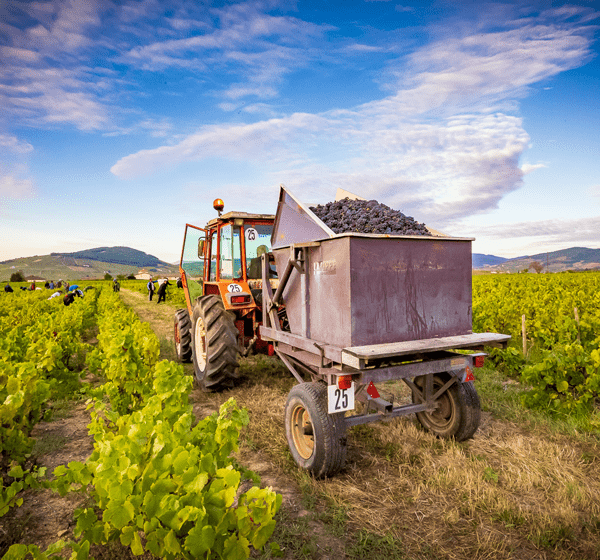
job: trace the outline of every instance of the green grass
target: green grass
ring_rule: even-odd
[[[356,536],[354,542],[347,548],[347,558],[354,560],[361,560],[367,558],[370,560],[401,560],[408,559],[403,549],[402,543],[389,534],[382,536],[375,535],[367,531],[361,530]]]
[[[522,397],[528,389],[523,385],[507,377],[490,366],[486,366],[475,371],[475,386],[480,397],[482,410],[491,412],[495,417],[525,425],[532,429],[539,428],[546,429],[552,432],[572,436],[589,435],[600,440],[600,409],[596,409],[591,415],[584,414],[578,415],[549,415],[546,411],[529,409],[525,408],[522,404]]]
[[[63,436],[52,434],[47,434],[42,438],[36,439],[32,450],[32,455],[38,457],[55,453],[63,447],[67,443],[68,439]]]

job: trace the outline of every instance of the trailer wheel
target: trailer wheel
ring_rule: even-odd
[[[208,295],[197,298],[194,307],[192,317],[192,355],[196,380],[201,389],[205,391],[216,391],[228,387],[232,387],[239,376],[238,367],[239,350],[238,343],[238,331],[235,325],[233,316],[225,310],[221,297],[214,295]]]
[[[327,414],[327,387],[321,383],[302,383],[293,387],[288,396],[285,408],[285,418],[286,436],[290,450],[295,461],[300,467],[309,471],[317,478],[333,475],[345,466],[347,446],[346,439],[346,429],[343,413],[333,414]]]
[[[479,426],[480,422],[480,401],[475,388],[471,382],[463,383],[458,380],[437,398],[437,408],[431,412],[420,412],[416,414],[419,423],[427,430],[442,438],[448,439],[452,438],[459,442],[471,438]],[[433,378],[433,389],[434,393],[444,386],[450,378],[450,374],[435,374]],[[422,389],[425,382],[425,376],[421,376],[414,379],[415,385]],[[420,403],[417,397],[413,392],[412,399],[413,403]]]
[[[190,362],[192,358],[192,346],[191,323],[188,311],[187,309],[178,309],[175,314],[174,325],[174,339],[177,357],[180,362]]]

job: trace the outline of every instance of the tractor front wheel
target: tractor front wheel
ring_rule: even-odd
[[[220,297],[215,295],[208,295],[197,298],[192,315],[192,353],[196,380],[201,389],[205,391],[217,391],[234,385],[235,380],[239,377],[238,366],[239,353],[238,340],[238,332],[232,314],[226,311]]]
[[[430,412],[424,411],[416,414],[418,420],[422,427],[441,438],[447,439],[452,438],[459,442],[471,438],[479,426],[481,414],[479,397],[472,383],[462,383],[459,379],[455,379],[454,383],[436,398],[436,409]],[[432,391],[434,395],[452,379],[451,374],[433,374]],[[415,378],[414,383],[421,390],[423,397],[425,392],[425,375]],[[421,403],[419,397],[413,393],[412,397],[413,403]]]
[[[187,309],[178,309],[175,314],[174,325],[174,339],[177,357],[180,362],[190,362],[192,358],[192,346],[191,323],[190,317]]]
[[[346,439],[346,428],[343,413],[333,414],[327,414],[327,388],[323,383],[300,383],[293,387],[289,394],[285,408],[285,424],[287,441],[294,460],[300,467],[309,471],[317,478],[333,475],[345,466],[347,446]]]

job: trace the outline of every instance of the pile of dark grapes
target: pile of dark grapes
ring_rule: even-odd
[[[346,198],[342,200],[309,208],[318,217],[332,230],[336,233],[350,232],[384,234],[421,235],[431,235],[424,224],[417,222],[414,218],[405,216],[404,214],[374,200],[353,200]]]

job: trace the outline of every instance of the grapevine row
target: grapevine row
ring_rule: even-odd
[[[248,421],[247,412],[238,409],[232,401],[225,402],[219,413],[195,423],[188,399],[192,380],[183,374],[180,364],[158,360],[158,341],[149,328],[121,304],[117,294],[103,290],[98,302],[98,346],[86,358],[90,369],[104,376],[105,382],[97,391],[97,398],[90,404],[92,420],[89,429],[95,440],[93,453],[85,463],[72,463],[55,469],[52,487],[62,494],[72,491],[87,492],[94,505],[76,511],[75,541],[56,543],[43,553],[34,545],[14,545],[6,556],[7,560],[23,558],[28,554],[42,558],[59,558],[55,555],[67,545],[78,558],[86,558],[91,544],[105,543],[118,539],[136,554],[141,554],[146,550],[161,558],[248,558],[251,547],[263,547],[274,529],[274,517],[282,498],[270,490],[253,486],[245,493],[239,492],[242,478],[251,474],[236,468],[230,456],[236,450],[240,430]]]
[[[473,282],[473,330],[479,332],[491,331],[506,333],[513,336],[508,350],[494,352],[495,357],[510,373],[521,376],[522,381],[532,389],[525,395],[525,404],[555,412],[590,412],[600,394],[600,275],[589,273],[569,274],[531,274],[475,276]]]

